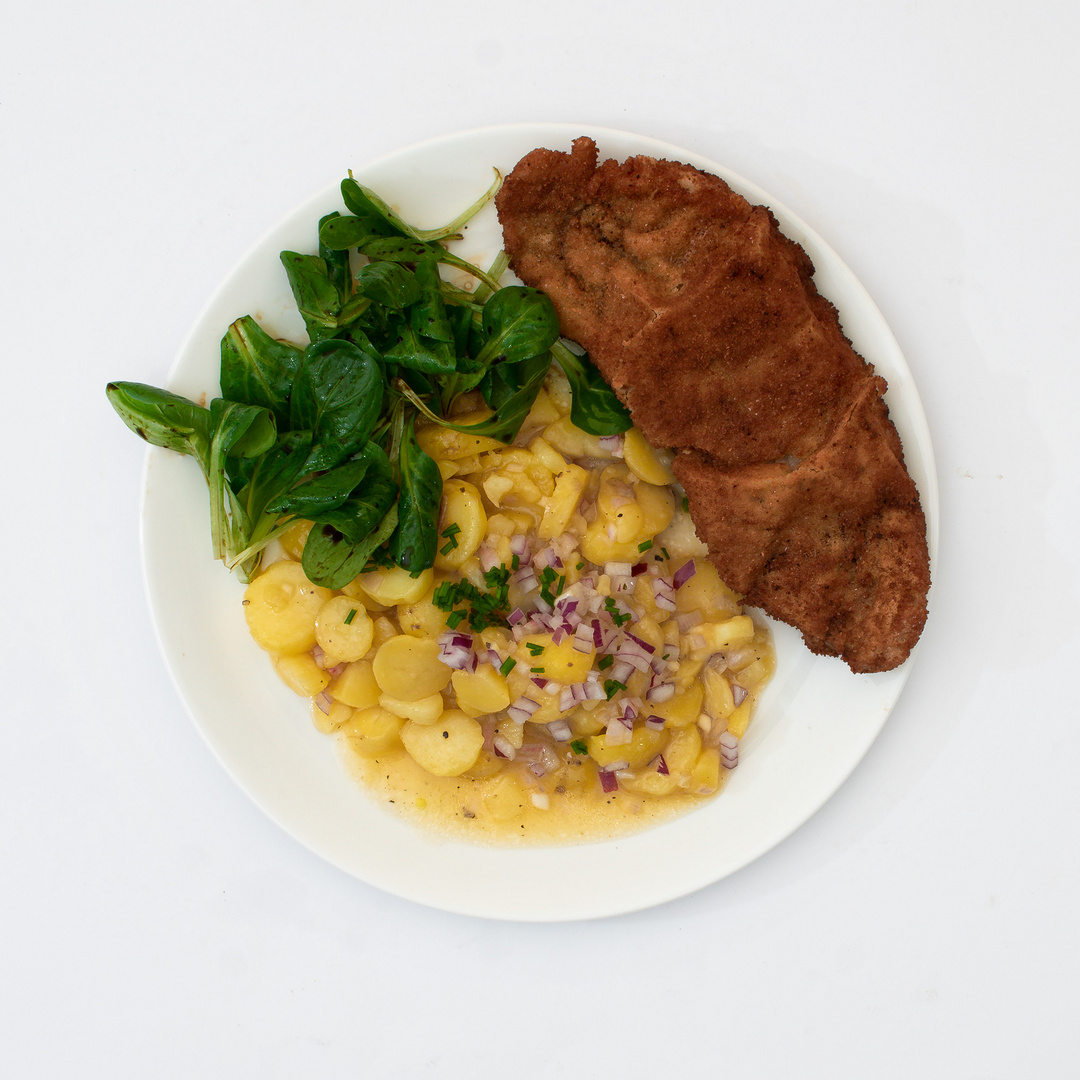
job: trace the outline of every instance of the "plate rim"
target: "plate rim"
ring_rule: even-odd
[[[630,913],[690,895],[737,872],[795,834],[841,788],[876,740],[899,698],[920,648],[918,643],[906,663],[889,674],[891,700],[847,759],[847,767],[819,792],[818,798],[804,801],[800,815],[790,817],[784,830],[739,859],[729,860],[721,873],[703,864],[698,874],[684,872],[677,884],[666,886],[653,881],[633,897],[597,902],[595,897],[561,895],[538,907],[524,907],[512,899],[483,903],[438,895],[438,889],[396,886],[378,874],[365,873],[326,844],[318,844],[309,833],[254,792],[201,721],[166,634],[157,560],[152,552],[152,493],[155,469],[169,467],[167,451],[150,448],[144,458],[139,515],[141,568],[155,635],[173,686],[201,737],[235,783],[272,820],[295,840],[353,877],[402,898],[453,913],[497,919],[539,922],[569,921]],[[501,136],[516,137],[536,133],[541,146],[558,137],[592,136],[602,147],[605,141],[649,144],[634,151],[684,161],[720,176],[744,195],[768,206],[780,221],[786,235],[796,230],[800,244],[811,240],[817,269],[822,253],[859,298],[861,310],[873,320],[890,345],[892,363],[903,377],[904,420],[917,447],[922,473],[916,479],[926,518],[932,581],[936,574],[940,514],[937,470],[927,417],[914,379],[898,342],[872,297],[837,252],[799,216],[752,181],[711,159],[654,137],[594,124],[528,122],[475,127],[419,140],[370,160],[355,171],[361,176],[416,154]],[[302,201],[267,230],[238,259],[204,303],[187,332],[170,367],[166,386],[174,386],[206,321],[247,265],[284,229],[336,188],[334,184]],[[696,810],[664,824],[612,840],[553,847],[492,848],[482,845],[458,845],[470,851],[499,851],[508,864],[537,852],[581,851],[605,847],[634,849],[638,838],[677,825],[702,811]],[[909,443],[905,437],[904,448],[910,464]],[[437,846],[455,843],[436,838]]]

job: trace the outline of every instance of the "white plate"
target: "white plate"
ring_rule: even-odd
[[[717,881],[755,859],[796,830],[843,782],[877,736],[906,681],[911,662],[888,674],[855,676],[838,660],[813,657],[790,628],[776,626],[777,673],[740,748],[740,764],[722,795],[693,813],[639,834],[599,844],[520,849],[474,846],[431,836],[382,810],[346,776],[329,739],[313,730],[305,703],[284,687],[247,633],[240,602],[243,587],[210,557],[206,487],[193,462],[165,451],[151,449],[146,470],[142,536],[145,579],[162,648],[179,692],[205,739],[233,778],[267,814],[296,839],[348,873],[391,893],[445,910],[488,917],[539,921],[590,918],[631,911],[672,899]],[[641,153],[683,161],[720,175],[752,202],[769,204],[785,232],[806,248],[817,267],[818,288],[838,306],[847,335],[890,384],[887,399],[927,514],[931,555],[937,550],[937,489],[929,433],[910,371],[877,308],[838,256],[801,221],[755,186],[693,153],[643,137],[598,128],[531,124],[478,130],[425,142],[361,168],[346,159],[358,178],[396,204],[407,220],[426,228],[448,221],[490,184],[492,165],[505,172],[537,145],[567,151],[574,136],[594,136],[602,157]],[[286,218],[236,268],[205,308],[177,359],[168,387],[191,397],[216,395],[220,338],[231,321],[249,312],[275,335],[302,340],[303,329],[277,257],[281,249],[313,250],[317,218],[341,206],[336,182]],[[486,265],[502,246],[497,220],[490,206],[474,222],[457,250]]]

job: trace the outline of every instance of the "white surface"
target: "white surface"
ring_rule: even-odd
[[[308,705],[272,676],[268,659],[249,638],[241,613],[242,585],[206,556],[207,492],[194,463],[166,450],[149,454],[142,519],[143,558],[151,609],[171,674],[192,717],[223,765],[263,810],[299,841],[364,882],[443,910],[520,921],[559,921],[622,914],[685,895],[729,875],[788,837],[839,787],[879,733],[915,662],[891,672],[855,678],[842,662],[810,655],[795,631],[776,626],[777,670],[740,750],[740,766],[718,800],[658,828],[598,844],[510,849],[456,842],[410,827],[362,794],[340,763],[333,744],[308,723]],[[648,154],[686,162],[717,172],[755,203],[768,202],[786,233],[801,242],[814,260],[819,288],[837,304],[854,345],[888,381],[889,408],[905,439],[905,457],[921,491],[933,557],[938,529],[937,481],[927,426],[912,376],[877,308],[832,249],[769,195],[695,153],[636,135],[593,129],[601,156]],[[581,127],[564,125],[501,125],[426,141],[354,170],[355,177],[395,204],[409,222],[425,227],[451,218],[485,188],[493,165],[504,175],[536,145],[567,149]],[[306,251],[315,243],[315,223],[325,214],[343,208],[336,182],[272,228],[229,276],[204,308],[166,383],[203,402],[219,394],[220,337],[233,318],[252,311],[274,336],[303,340],[303,329],[278,257],[282,249]],[[490,203],[473,219],[456,252],[479,265],[488,266],[503,245],[495,210]]]
[[[630,1076],[1073,1078],[1080,1069],[1074,1022],[1078,1001],[1076,717],[1078,470],[1075,418],[1080,378],[1072,312],[1077,291],[1077,13],[1062,4],[575,4],[371,5],[218,2],[24,6],[7,15],[0,41],[2,271],[5,323],[3,706],[0,1074],[21,1077],[348,1077],[585,1076],[602,1068]],[[259,813],[214,760],[171,689],[154,641],[138,569],[137,510],[143,452],[107,408],[102,387],[112,377],[161,381],[206,295],[272,222],[348,168],[431,135],[485,124],[553,119],[632,129],[694,149],[762,185],[829,240],[878,303],[913,371],[928,415],[941,480],[942,536],[933,611],[910,682],[884,731],[848,782],[804,828],[748,868],[683,900],[617,919],[554,926],[505,924],[435,912],[361,884],[307,852]]]

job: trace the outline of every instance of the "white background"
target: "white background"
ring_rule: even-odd
[[[97,5],[47,2],[6,11],[0,30],[0,279],[4,347],[0,830],[0,1075],[15,1077],[300,1077],[629,1076],[1053,1078],[1078,1076],[1077,702],[1078,354],[1075,329],[1080,16],[1065,2],[752,3],[363,3],[215,0]],[[144,450],[108,409],[102,388],[113,377],[161,383],[205,298],[269,225],[347,170],[423,137],[525,119],[588,122],[659,137],[721,162],[770,191],[831,243],[869,290],[897,335],[922,393],[938,460],[943,526],[930,621],[909,684],[883,733],[849,781],[806,826],[756,863],[698,894],[633,916],[564,925],[501,924],[424,909],[361,884],[308,853],[263,816],[220,768],[176,698],[153,637],[139,567],[138,506]]]

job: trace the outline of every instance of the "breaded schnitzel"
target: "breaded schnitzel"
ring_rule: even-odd
[[[783,236],[768,208],[752,206],[720,179],[683,164],[643,157],[598,164],[595,143],[577,138],[571,155],[539,148],[520,160],[495,199],[512,268],[523,281],[546,292],[555,304],[564,334],[584,346],[652,444],[678,449],[673,468],[688,493],[693,521],[723,579],[754,605],[800,629],[812,652],[842,657],[856,672],[885,671],[903,662],[923,629],[929,580],[925,519],[883,399],[885,383],[849,344],[833,306],[816,291],[811,260],[800,246]]]

